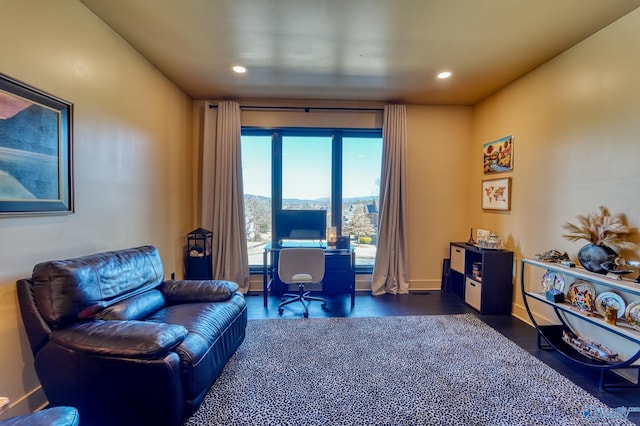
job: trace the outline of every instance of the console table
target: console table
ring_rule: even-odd
[[[520,285],[524,304],[530,319],[537,330],[537,344],[540,349],[553,349],[577,363],[600,369],[599,387],[604,390],[623,386],[604,383],[604,371],[627,368],[636,369],[637,380],[640,376],[640,366],[637,362],[640,358],[640,330],[627,324],[623,315],[613,325],[606,322],[600,312],[588,312],[578,309],[569,302],[549,300],[542,289],[541,281],[543,272],[556,274],[561,277],[560,286],[564,295],[571,291],[572,283],[589,283],[598,294],[612,291],[628,303],[640,300],[640,287],[634,282],[622,279],[616,280],[601,274],[593,273],[579,267],[568,267],[555,263],[531,259],[522,259],[521,264],[521,279]],[[580,331],[605,339],[618,336],[611,342],[617,345],[611,348],[620,352],[621,359],[613,362],[602,361],[581,353],[562,339],[562,331],[568,331],[576,335],[585,334]],[[531,302],[539,303],[551,306],[560,324],[556,325],[540,325],[530,307]],[[637,387],[637,383],[629,386]]]
[[[325,252],[325,272],[322,287],[323,294],[330,296],[342,294],[351,294],[351,307],[355,306],[355,250],[353,246],[347,249],[341,249],[322,246]],[[278,257],[280,250],[287,247],[276,246],[270,243],[265,246],[263,254],[263,297],[264,307],[268,306],[268,294],[270,290],[276,294],[282,294],[286,291],[287,285],[281,282],[278,277],[277,272]],[[299,243],[297,246],[319,247],[318,243]]]

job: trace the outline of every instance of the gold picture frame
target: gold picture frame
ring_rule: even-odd
[[[482,181],[482,209],[487,210],[509,211],[511,208],[511,177],[504,177],[506,178],[488,179]]]

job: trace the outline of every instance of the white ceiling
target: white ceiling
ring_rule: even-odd
[[[639,6],[640,0],[80,0],[193,99],[293,99],[378,101],[423,104],[472,105],[581,41]],[[453,78],[438,81],[434,75],[443,70],[453,71]],[[242,75],[231,73],[231,65],[246,65],[248,72]]]

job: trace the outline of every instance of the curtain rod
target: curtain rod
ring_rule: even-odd
[[[241,110],[253,111],[268,110],[281,110],[285,111],[290,110],[298,110],[306,112],[310,112],[311,110],[324,111],[370,111],[374,112],[379,111],[384,111],[384,108],[370,108],[348,107],[304,107],[282,106],[240,106]],[[208,104],[210,109],[217,109],[217,105]]]

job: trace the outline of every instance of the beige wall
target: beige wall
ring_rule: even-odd
[[[449,257],[449,241],[467,241],[471,224],[469,210],[475,194],[469,183],[474,162],[469,154],[471,135],[472,111],[469,107],[415,106],[408,106],[407,111],[407,152],[409,243],[409,268],[410,290],[441,289],[442,260]]]
[[[182,276],[181,255],[182,238],[193,226],[191,215],[191,100],[77,1],[3,0],[0,30],[0,72],[74,103],[75,200],[77,213],[68,216],[0,218],[0,396],[10,396],[13,405],[5,417],[34,410],[45,400],[32,367],[33,361],[16,304],[15,280],[29,275],[36,262],[146,244],[156,245],[161,253],[167,275],[174,271]]]
[[[562,224],[568,221],[575,222],[575,215],[595,212],[600,204],[608,207],[612,213],[625,213],[631,226],[640,227],[640,200],[637,195],[640,184],[640,122],[638,115],[640,108],[640,11],[635,11],[623,18],[476,106],[473,113],[473,166],[472,187],[479,187],[482,174],[480,163],[483,143],[510,134],[514,134],[514,171],[504,176],[513,176],[512,211],[504,214],[482,213],[478,197],[471,197],[475,225],[494,230],[508,240],[508,245],[515,250],[518,260],[552,249],[567,251],[573,259],[584,242],[569,242],[562,238]],[[523,316],[521,295],[516,291],[514,314]],[[638,260],[637,252],[625,254],[631,259]]]

